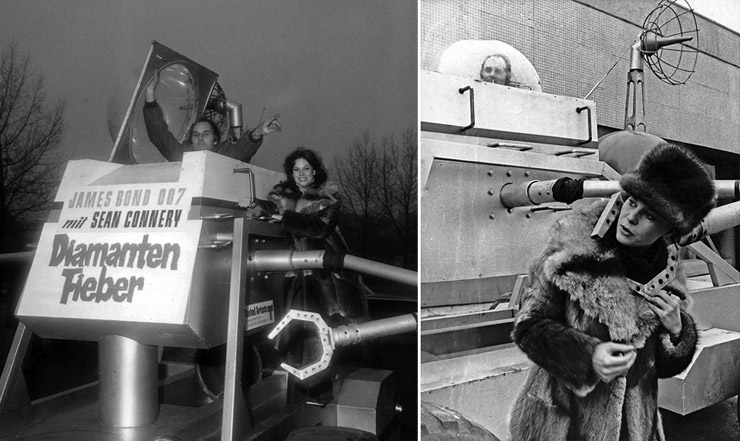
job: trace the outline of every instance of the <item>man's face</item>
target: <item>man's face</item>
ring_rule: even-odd
[[[497,84],[505,85],[508,84],[506,65],[505,61],[498,56],[494,56],[487,59],[482,66],[480,74],[482,80],[486,82],[491,82]]]
[[[191,141],[195,150],[211,150],[214,148],[216,140],[213,130],[208,122],[199,122],[193,126],[191,133]]]
[[[665,234],[670,231],[670,226],[664,218],[655,212],[646,204],[631,196],[624,203],[619,215],[616,233],[616,239],[622,245],[639,248],[644,248],[650,246],[658,239]]]

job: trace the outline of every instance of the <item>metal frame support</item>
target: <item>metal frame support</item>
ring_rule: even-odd
[[[227,333],[224,394],[222,424],[221,441],[237,441],[243,439],[243,435],[252,428],[245,398],[243,394],[241,380],[242,376],[243,362],[242,358],[245,328],[246,287],[248,244],[248,236],[245,232],[245,218],[234,218],[234,225],[230,287]]]
[[[19,381],[21,381],[23,374],[21,369],[32,334],[31,330],[26,327],[23,323],[19,323],[1,375],[0,376],[0,415],[4,414],[18,407],[11,399],[14,391]],[[24,404],[31,403],[27,391],[25,391]],[[23,386],[26,386],[24,381]]]

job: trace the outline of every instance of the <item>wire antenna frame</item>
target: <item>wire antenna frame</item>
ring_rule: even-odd
[[[686,0],[662,0],[645,19],[641,36],[643,57],[654,74],[662,81],[668,84],[675,85],[685,84],[694,73],[699,51],[699,32],[694,11]],[[657,40],[665,40],[668,39],[677,39],[681,43],[658,47],[653,43]]]

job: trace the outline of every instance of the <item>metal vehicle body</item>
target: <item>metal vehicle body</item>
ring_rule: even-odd
[[[175,102],[175,112],[185,109],[188,113],[177,118],[182,138],[195,117],[210,106],[216,75],[155,41],[116,140],[110,162],[79,160],[68,163],[40,239],[33,259],[15,314],[19,323],[0,378],[0,439],[111,440],[267,440],[304,439],[317,436],[381,440],[400,439],[399,374],[358,360],[355,364],[339,366],[332,362],[332,355],[342,347],[416,330],[415,302],[406,301],[375,304],[381,311],[369,321],[338,329],[316,328],[325,343],[320,364],[282,368],[270,340],[295,317],[307,314],[283,309],[284,272],[324,268],[326,251],[292,252],[280,225],[265,219],[249,219],[236,202],[261,200],[285,175],[208,151],[185,152],[180,162],[164,162],[145,146],[146,137],[138,127],[144,86],[157,70],[166,71],[174,78],[164,79],[165,87],[184,75],[186,107]],[[94,342],[97,347],[97,380],[31,401],[23,367],[32,338]],[[348,255],[341,260],[343,267],[415,286],[417,273]],[[323,382],[304,384],[301,380],[324,371]],[[319,314],[310,315],[312,322],[323,323]],[[310,389],[323,384],[320,395]]]
[[[617,151],[627,145],[617,132],[600,136],[596,101],[544,93],[531,85],[506,85],[482,81],[470,57],[482,60],[481,54],[492,53],[501,43],[466,39],[465,32],[452,26],[448,31],[462,39],[446,47],[434,48],[440,60],[450,56],[445,50],[457,50],[457,63],[429,63],[420,70],[420,135],[421,253],[421,401],[450,408],[504,440],[509,438],[507,419],[512,404],[523,385],[531,362],[511,341],[510,334],[527,281],[528,266],[541,253],[550,226],[562,216],[618,191],[620,171],[610,164],[635,162],[655,136],[639,132],[620,132],[645,140],[642,147],[631,151]],[[732,248],[737,217],[736,202],[714,213],[712,219],[722,219],[723,224],[711,230],[712,235],[730,229],[726,234],[714,235],[707,246],[693,236],[684,250],[694,302],[692,313],[701,327],[700,345],[693,363],[683,374],[660,382],[659,405],[683,416],[740,393],[740,324],[740,273],[716,252]],[[583,198],[570,204],[552,200],[551,181],[563,177],[587,180]],[[500,2],[490,6],[470,5],[463,14],[469,28],[482,27],[474,13],[500,7],[497,13],[517,21],[516,10],[526,10],[526,5],[516,7]],[[446,32],[439,24],[442,7],[427,1],[421,17],[429,17],[429,45]],[[736,200],[732,182],[717,181],[721,204]],[[458,23],[445,16],[446,23]],[[469,64],[467,72],[458,66]]]

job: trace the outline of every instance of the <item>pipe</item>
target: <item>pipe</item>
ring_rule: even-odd
[[[678,240],[678,244],[684,246],[701,240],[709,235],[717,233],[740,225],[740,201],[732,203],[715,208],[702,220],[701,224],[688,234],[682,237]]]
[[[351,255],[344,255],[344,267],[348,269],[379,277],[409,286],[416,286],[418,283],[418,276],[417,272],[390,265]]]
[[[28,264],[32,263],[35,251],[24,251],[18,252],[4,253],[0,254],[0,265],[17,263],[20,264]]]
[[[408,314],[400,316],[370,321],[339,326],[337,328],[331,329],[332,343],[335,348],[350,346],[365,341],[410,332],[414,332],[418,326],[418,319],[416,314]]]
[[[612,180],[579,180],[568,178],[559,178],[545,181],[529,181],[516,184],[512,183],[507,183],[502,186],[500,192],[501,203],[507,208],[536,205],[544,203],[559,202],[570,203],[574,201],[559,198],[558,192],[554,190],[555,184],[558,180],[569,180],[575,182],[581,181],[583,189],[581,198],[598,197],[608,197],[621,190],[619,182]],[[718,199],[740,199],[740,180],[714,180],[715,189]]]
[[[308,269],[328,269],[334,271],[346,269],[380,277],[389,280],[415,287],[418,283],[418,276],[417,272],[347,254],[345,255],[322,250],[312,251],[270,250],[257,250],[250,257],[250,263],[256,271],[284,271]],[[327,267],[328,261],[342,260],[339,268]]]
[[[229,119],[231,128],[232,128],[237,139],[242,136],[243,121],[242,112],[242,105],[226,98],[225,107],[228,112],[230,117]]]

